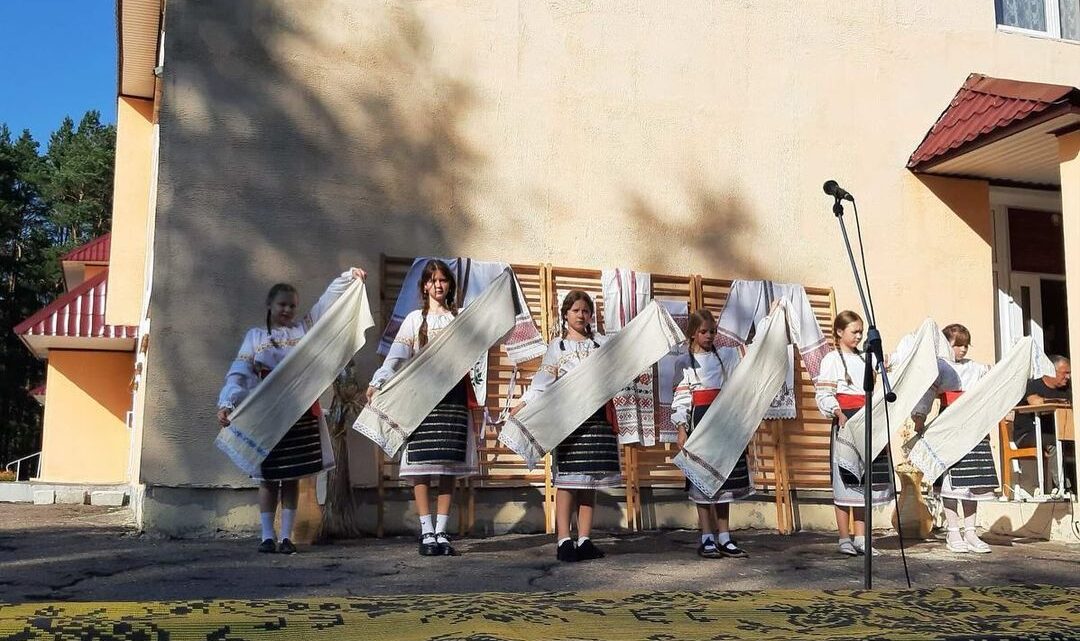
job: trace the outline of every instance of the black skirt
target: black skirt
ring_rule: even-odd
[[[410,463],[444,464],[461,463],[466,462],[468,441],[469,419],[466,382],[463,380],[448,393],[414,431],[407,441],[407,458]]]
[[[262,479],[270,481],[292,480],[318,473],[323,469],[322,446],[321,442],[318,417],[309,411],[300,418],[271,451],[261,465]]]
[[[728,477],[721,486],[720,491],[725,492],[732,491],[737,492],[744,491],[751,487],[747,453],[745,450],[736,463]],[[705,415],[710,405],[699,405],[692,408],[691,421],[687,428],[687,437],[693,430],[694,426]],[[688,492],[691,488],[691,483],[688,478],[684,486]]]
[[[614,475],[620,472],[618,441],[613,428],[606,415],[605,408],[602,407],[566,438],[554,451],[554,461],[557,473],[584,474],[600,476]]]
[[[893,481],[889,448],[887,445],[873,461],[870,467],[871,471],[871,480],[872,486],[891,485]],[[847,486],[860,486],[864,485],[864,480],[842,467],[839,467],[841,479]],[[839,423],[834,417],[833,426],[833,438],[830,442],[834,442],[839,429]],[[849,419],[857,413],[858,409],[842,410],[845,415]],[[830,446],[830,466],[832,466],[833,448]]]
[[[953,488],[976,488],[997,487],[999,484],[989,438],[987,436],[959,461],[948,469],[947,473],[950,477],[950,483]],[[937,485],[941,486],[944,476],[938,479]]]

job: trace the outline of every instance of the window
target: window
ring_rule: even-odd
[[[997,24],[1015,30],[1040,34],[1055,38],[1080,41],[1080,0],[995,0]]]

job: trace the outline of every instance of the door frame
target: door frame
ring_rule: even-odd
[[[1008,209],[1017,208],[1062,214],[1061,193],[1056,191],[999,187],[990,186],[990,202],[993,226],[992,261],[995,307],[994,311],[997,336],[996,347],[998,360],[1011,347],[1013,343],[1024,335],[1022,312],[1013,295],[1023,280],[1030,284],[1032,277],[1063,280],[1065,276],[1054,274],[1038,274],[1027,272],[1013,272],[1011,268],[1008,220]],[[1038,295],[1037,287],[1032,291]],[[1041,322],[1041,307],[1039,313]]]

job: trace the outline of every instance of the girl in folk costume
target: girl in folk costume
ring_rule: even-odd
[[[833,333],[836,349],[823,358],[818,376],[815,380],[817,404],[823,415],[833,420],[830,453],[830,463],[832,470],[832,486],[839,539],[838,552],[851,556],[866,554],[864,503],[865,482],[839,465],[835,455],[836,443],[840,428],[865,405],[865,395],[861,385],[865,364],[864,355],[859,352],[858,346],[863,337],[863,321],[856,312],[843,311],[834,318]],[[863,475],[870,477],[873,504],[882,504],[891,500],[892,489],[874,491],[873,487],[891,483],[887,448],[871,464]],[[855,520],[855,530],[853,539],[848,526],[849,514]],[[873,555],[879,555],[877,549],[870,549]]]
[[[689,314],[686,333],[689,351],[677,359],[675,367],[676,381],[672,405],[672,420],[678,430],[678,444],[681,450],[696,423],[702,418],[741,358],[740,352],[734,347],[715,348],[716,322],[712,313],[705,308]],[[687,480],[690,499],[696,504],[701,532],[701,543],[698,549],[699,556],[706,558],[745,557],[746,553],[732,541],[729,529],[730,503],[753,493],[745,453],[722,486],[720,494],[714,498],[707,497],[695,486]]]
[[[978,501],[996,500],[995,490],[999,485],[993,456],[988,435],[967,454],[940,477],[935,487],[941,497],[946,517],[947,532],[946,543],[950,551],[960,553],[990,553],[992,548],[978,537],[976,529],[976,513]],[[940,396],[942,412],[990,370],[989,366],[966,358],[971,340],[970,330],[960,324],[952,324],[945,327],[942,332],[953,348],[954,361],[947,363],[956,371],[959,381],[960,391],[945,391]],[[915,415],[916,430],[921,432],[925,424],[925,415]],[[961,534],[961,520],[964,528]]]
[[[595,413],[567,437],[553,452],[554,484],[557,489],[556,502],[557,559],[566,562],[584,561],[603,557],[604,553],[590,540],[591,528],[597,488],[619,486],[621,482],[619,452],[616,432],[607,414],[606,405],[596,409]],[[515,415],[529,402],[538,398],[555,381],[569,372],[600,348],[607,338],[593,331],[595,308],[591,297],[582,290],[570,290],[562,304],[560,314],[562,326],[561,336],[550,343],[541,365],[522,401],[514,410]],[[571,522],[576,507],[578,537],[576,543],[571,537]]]
[[[456,477],[476,475],[479,470],[476,432],[473,427],[470,406],[471,386],[464,376],[421,423],[408,439],[401,457],[399,476],[412,478],[415,508],[419,517],[421,530],[418,552],[423,556],[453,556],[457,554],[447,534],[447,530]],[[404,319],[382,366],[374,374],[367,392],[369,401],[404,365],[450,325],[458,313],[457,286],[452,271],[444,261],[433,259],[426,263],[419,278],[420,308],[409,313]],[[437,490],[436,513],[433,521],[430,508],[430,490],[433,486]]]
[[[299,292],[291,285],[282,282],[271,287],[266,299],[267,308],[265,326],[249,329],[238,353],[227,374],[225,384],[219,395],[217,417],[223,429],[230,424],[229,416],[240,403],[285,357],[311,327],[349,287],[355,279],[365,279],[366,273],[358,268],[352,268],[333,281],[308,314],[298,321],[295,317]],[[297,550],[291,539],[298,501],[299,479],[333,467],[333,457],[327,429],[317,402],[303,415],[270,452],[261,465],[259,504],[261,527],[261,541],[258,552],[294,554]],[[274,528],[275,514],[279,500],[282,507],[280,543],[276,543]]]

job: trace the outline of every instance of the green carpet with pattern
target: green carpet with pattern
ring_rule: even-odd
[[[886,639],[893,641],[938,639],[1021,640],[1068,640],[1080,638],[1080,589],[1045,586],[1016,586],[878,591],[808,591],[804,590],[667,592],[497,593],[263,600],[217,600],[174,602],[72,602],[0,604],[0,640],[98,641],[265,640],[491,641],[630,640],[805,640]]]

